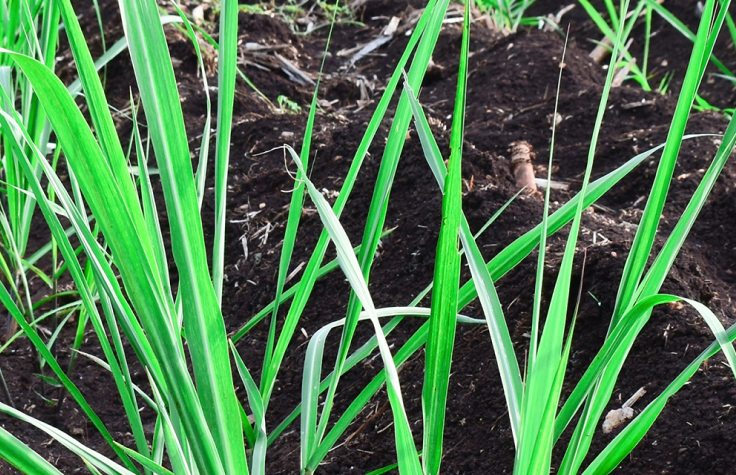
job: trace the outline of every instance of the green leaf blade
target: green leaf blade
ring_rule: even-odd
[[[159,168],[171,228],[172,248],[180,277],[180,291],[188,343],[197,383],[197,393],[210,429],[216,444],[221,462],[226,473],[248,473],[242,437],[242,431],[237,400],[235,396],[224,324],[208,267],[195,184],[183,116],[170,56],[155,2],[146,0],[123,0],[120,5],[131,57],[138,82],[144,109]]]
[[[462,160],[467,79],[467,69],[470,31],[469,4],[467,0],[465,4],[463,34],[457,88],[450,143],[451,151],[442,204],[442,221],[437,249],[428,336],[426,347],[425,374],[422,396],[424,418],[423,461],[424,474],[439,474],[443,450],[444,431],[449,382],[456,328],[456,317],[458,310],[458,293],[460,277],[460,260],[458,235],[462,216]]]

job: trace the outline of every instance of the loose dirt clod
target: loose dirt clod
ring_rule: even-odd
[[[515,141],[510,144],[508,149],[511,156],[511,171],[515,178],[517,186],[520,188],[526,187],[526,192],[530,194],[537,194],[537,186],[535,180],[535,173],[531,162],[536,158],[536,154],[533,150],[533,146],[528,141]]]

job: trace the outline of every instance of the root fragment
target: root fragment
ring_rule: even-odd
[[[533,150],[532,145],[526,141],[514,141],[509,146],[509,152],[511,155],[511,171],[515,178],[517,186],[520,188],[526,187],[526,192],[530,194],[536,194],[538,193],[532,161],[536,158],[536,154]]]
[[[623,404],[622,408],[609,411],[604,420],[602,427],[603,432],[607,434],[620,426],[625,422],[633,418],[634,416],[634,410],[631,408],[646,392],[643,386]]]

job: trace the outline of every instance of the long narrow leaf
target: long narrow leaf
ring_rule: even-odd
[[[62,475],[62,473],[55,468],[42,457],[20,441],[2,427],[0,427],[0,457],[5,460],[23,473],[31,473],[39,475]]]
[[[519,449],[516,454],[514,470],[514,474],[527,474],[530,467],[537,466],[539,471],[534,473],[548,473],[550,469],[554,428],[554,412],[544,410],[550,406],[556,408],[561,394],[555,384],[555,378],[560,370],[560,364],[564,362],[563,351],[563,341],[569,301],[573,263],[582,219],[583,207],[583,200],[578,200],[576,209],[552,296],[536,356],[530,363],[522,405],[522,420]],[[610,64],[599,105],[589,149],[588,158],[582,186],[579,195],[585,196],[591,175],[597,143],[613,79],[614,67]],[[612,56],[611,63],[615,61],[623,33],[623,25],[619,26]],[[621,1],[621,17],[624,18],[629,2]],[[542,224],[549,227],[549,221]]]
[[[280,306],[283,289],[286,281],[293,252],[304,201],[304,187],[301,181],[301,169],[297,175],[297,182],[291,197],[279,264],[274,303],[266,349],[266,356],[264,360],[264,366],[269,368],[276,336],[276,326],[278,313]],[[319,71],[312,98],[305,128],[300,157],[305,169],[309,168],[309,158],[311,151],[311,144],[317,107],[317,101],[324,67],[335,23],[337,8],[335,8],[331,22]],[[264,387],[269,376],[268,372],[263,372],[261,386]]]
[[[5,404],[0,402],[0,411],[32,425],[48,434],[61,444],[90,463],[96,468],[110,475],[134,475],[135,473],[125,468],[101,454],[90,449],[72,437],[57,429],[39,420],[25,414]]]
[[[166,41],[154,0],[122,0],[120,4],[122,17],[151,137],[158,163],[170,223],[173,254],[179,271],[180,289],[187,340],[197,382],[197,393],[217,448],[221,463],[226,473],[248,473],[242,438],[242,427],[238,415],[238,403],[235,396],[224,324],[208,269],[207,259],[192,167],[180,101]],[[190,440],[197,436],[192,433]]]
[[[7,52],[22,68],[31,81],[47,112],[67,158],[80,179],[88,203],[112,249],[130,297],[147,331],[153,347],[161,358],[165,358],[170,350],[177,347],[170,325],[171,319],[165,316],[171,313],[173,302],[157,292],[160,287],[156,282],[158,277],[152,266],[145,249],[147,242],[142,240],[141,233],[145,234],[145,230],[133,225],[135,221],[143,222],[140,209],[127,208],[124,200],[110,200],[121,190],[81,114],[61,82],[44,66],[27,57]],[[198,400],[184,361],[177,354],[168,356],[167,364],[161,366],[173,398],[186,410],[182,412],[187,428],[193,434],[192,444],[203,465],[212,474],[220,473],[218,457]],[[207,277],[212,302],[214,309],[214,293]],[[200,358],[203,362],[207,365],[211,358]],[[213,377],[218,373],[210,373],[208,377]],[[216,337],[214,328],[211,337]],[[131,214],[139,216],[132,219]],[[196,297],[190,294],[189,299]]]
[[[401,473],[418,475],[422,473],[403,402],[397,370],[389,348],[381,329],[373,302],[346,233],[326,200],[311,182],[305,178],[305,183],[310,196],[317,208],[323,223],[335,244],[340,266],[369,316],[375,330],[382,359],[387,372],[388,393],[394,418],[398,462]],[[287,148],[291,154],[294,161],[304,171],[298,156],[291,148]]]
[[[583,475],[602,475],[610,473],[633,449],[643,438],[662,411],[669,398],[682,388],[695,373],[703,362],[721,349],[724,353],[736,378],[736,353],[731,342],[736,338],[736,325],[731,327],[726,331],[720,323],[717,317],[706,307],[698,302],[688,299],[681,299],[696,309],[705,320],[715,335],[717,340],[707,348],[653,401],[606,447],[584,472]]]
[[[267,443],[265,408],[262,398],[257,385],[236,350],[234,344],[230,341],[230,348],[235,360],[237,368],[245,387],[254,419],[255,433],[256,437],[252,455],[251,472],[254,475],[265,475],[265,466]]]
[[[496,290],[479,248],[470,230],[467,220],[464,215],[461,220],[460,235],[461,243],[466,255],[473,279],[486,319],[501,377],[515,443],[518,441],[518,432],[521,398],[523,388],[520,371],[502,309]],[[409,98],[415,120],[415,125],[421,142],[425,157],[441,189],[444,189],[445,178],[447,171],[438,147],[423,110],[409,84],[405,82],[404,86]]]
[[[431,305],[432,311],[429,323],[429,332],[426,346],[425,375],[422,396],[424,423],[422,459],[425,475],[439,474],[443,450],[445,416],[456,327],[456,316],[458,309],[458,292],[460,277],[460,260],[458,235],[462,213],[462,185],[461,166],[463,149],[469,43],[470,37],[470,4],[465,0],[463,33],[460,56],[458,78],[450,142],[451,154],[449,160],[442,204],[442,221],[437,248]]]
[[[224,270],[224,260],[227,184],[233,109],[235,93],[236,66],[238,51],[238,0],[223,0],[220,4],[220,31],[218,55],[218,93],[216,149],[215,162],[215,233],[212,259],[213,263],[212,276],[217,301],[221,302]]]
[[[706,3],[688,68],[662,156],[647,204],[625,265],[619,289],[609,332],[615,328],[623,314],[636,303],[636,291],[642,279],[644,270],[651,253],[655,233],[659,222],[686,125],[696,92],[704,75],[707,61],[714,47],[715,39],[725,19],[725,9],[714,19],[715,1],[711,0]],[[633,337],[622,344],[601,377],[598,386],[592,391],[578,423],[583,430],[576,430],[574,437],[570,444],[565,458],[574,457],[574,462],[570,465],[573,472],[578,470],[590,445],[596,424],[610,399],[619,373],[633,343]],[[656,293],[660,286],[650,289],[651,293]],[[729,2],[725,0],[726,11]]]
[[[406,138],[406,134],[412,115],[406,94],[402,93],[384,151],[365,225],[361,247],[358,257],[362,274],[368,283],[371,268],[385,219],[391,190],[401,154]],[[425,9],[430,12],[426,29],[418,46],[408,75],[410,84],[417,90],[424,77],[433,51],[449,4],[449,0],[438,0]],[[342,367],[349,351],[360,311],[361,303],[355,294],[351,291],[346,314],[347,319],[337,356],[331,385],[326,398],[318,429],[319,439],[324,434],[332,407]]]

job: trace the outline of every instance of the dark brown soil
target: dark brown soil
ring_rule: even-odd
[[[550,126],[563,40],[557,33],[534,29],[503,36],[476,22],[472,35],[463,177],[466,181],[463,208],[474,231],[517,191],[504,154],[514,140],[529,140],[544,161],[549,154]],[[226,281],[223,310],[228,331],[235,331],[272,300],[292,182],[281,152],[264,153],[285,143],[300,147],[307,114],[276,113],[244,83],[238,80],[231,156]],[[403,34],[351,68],[339,51],[373,39],[393,15],[405,18],[421,1],[368,0],[355,14],[366,26],[343,23],[335,28],[320,96],[330,102],[316,118],[311,176],[319,189],[339,190],[375,104],[408,40]],[[736,415],[730,414],[736,387],[729,369],[719,355],[700,369],[690,384],[672,399],[654,427],[615,473],[730,474],[735,463]],[[447,418],[443,472],[465,474],[512,473],[514,448],[493,350],[485,327],[459,327],[455,349]],[[656,157],[638,168],[585,214],[579,248],[587,250],[581,304],[566,388],[570,390],[603,343],[618,288],[617,284],[656,169]],[[406,305],[431,282],[442,198],[427,166],[415,131],[405,145],[391,196],[386,228],[397,228],[379,249],[369,285],[377,306]],[[594,175],[601,176],[633,156],[665,140],[690,50],[689,42],[657,18],[649,63],[676,73],[668,94],[644,91],[631,81],[613,90],[596,153]],[[734,324],[736,307],[731,298],[736,282],[736,197],[732,189],[736,166],[729,162],[662,290],[707,303],[726,326]],[[564,118],[557,130],[554,179],[569,183],[572,191],[553,193],[554,207],[570,199],[581,182],[605,72],[587,56],[600,34],[579,5],[562,20],[572,26],[558,109]],[[611,410],[644,385],[648,394],[633,407],[641,411],[713,338],[706,325],[689,308],[657,308],[634,346],[618,381]],[[337,272],[318,282],[282,368],[268,414],[268,429],[273,429],[299,403],[306,337],[326,324],[344,316],[350,288]],[[60,411],[40,398],[42,389],[28,341],[22,340],[0,356],[0,363],[16,405],[110,455],[101,438],[69,400]],[[395,462],[393,430],[384,392],[379,394],[348,430],[351,440],[331,451],[319,472],[360,475]],[[420,97],[443,152],[447,153],[461,32],[456,25],[445,25],[433,58],[435,66],[426,76]],[[328,29],[297,36],[279,15],[242,14],[240,18],[242,42],[288,45],[282,54],[316,78]],[[673,227],[717,149],[714,138],[700,138],[683,144],[662,222],[659,244]],[[528,342],[536,261],[534,253],[496,283],[521,362]],[[110,376],[82,357],[73,378],[119,443],[133,443]],[[194,51],[183,36],[168,27],[172,56],[181,61],[176,70],[191,138],[200,135],[205,111]],[[487,260],[541,220],[543,202],[523,195],[478,240]],[[354,244],[359,243],[390,121],[381,126],[341,220]],[[283,95],[307,110],[312,90],[291,81],[281,70],[246,66],[245,73],[273,104]],[[1,417],[1,424],[52,461],[63,473],[79,473],[82,463],[46,436],[8,417]],[[420,444],[423,353],[402,366],[400,376],[413,432]],[[298,473],[299,433],[297,421],[269,448],[268,474]],[[134,79],[125,54],[107,68],[107,94],[112,105],[125,108]],[[340,414],[380,368],[379,361],[363,364],[342,378],[336,413]],[[257,378],[269,328],[264,321],[238,342],[238,350]],[[308,260],[322,226],[316,213],[304,214],[291,269]],[[701,90],[704,97],[718,107],[734,107],[734,89],[724,81],[710,75]],[[714,111],[693,113],[687,132],[723,133],[728,120]],[[121,35],[115,2],[103,2],[108,45]],[[551,239],[546,279],[551,284],[564,245],[564,235]],[[85,2],[78,6],[95,51],[100,49],[92,7]],[[695,29],[694,1],[679,1],[671,10]],[[374,84],[373,102],[360,108],[359,76]],[[733,45],[723,41],[715,52],[728,67],[736,67]],[[530,14],[555,13],[569,1],[536,2]],[[397,348],[418,326],[409,320],[391,336]],[[590,454],[598,454],[615,435],[597,431]],[[75,335],[70,327],[58,344],[63,358]],[[91,333],[82,350],[99,354],[98,342]],[[643,27],[637,27],[632,53],[640,55]],[[212,196],[205,196],[205,228],[213,213]],[[480,304],[473,302],[463,313],[481,317]],[[359,326],[358,340],[370,337],[372,328]],[[120,120],[121,137],[130,136],[130,123]],[[40,245],[46,239],[42,227],[35,238]],[[575,279],[580,282],[582,257],[576,266]],[[16,473],[6,465],[0,464],[0,473]],[[74,75],[65,68],[65,81]],[[245,221],[251,210],[260,213]]]

